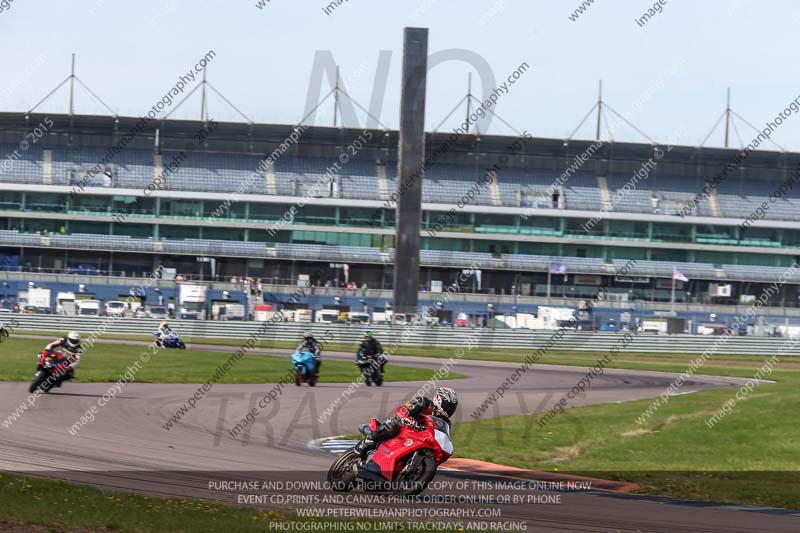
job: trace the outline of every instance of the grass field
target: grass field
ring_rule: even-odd
[[[800,368],[781,369],[780,362],[769,378],[778,383],[759,385],[736,404],[732,412],[711,428],[704,423],[737,393],[738,387],[717,389],[672,397],[641,424],[637,422],[654,399],[568,409],[541,428],[537,423],[538,415],[517,416],[466,422],[455,425],[453,433],[457,455],[519,467],[637,482],[644,493],[711,501],[800,508],[800,426],[796,423],[800,398]],[[762,366],[763,358],[735,365],[708,363],[697,373],[750,377]],[[618,360],[614,366],[685,371],[692,356],[669,356],[669,361],[622,363]]]
[[[251,508],[229,506],[200,500],[152,498],[128,493],[104,492],[94,488],[57,481],[33,479],[0,473],[0,530],[6,531],[3,520],[19,526],[18,531],[31,531],[30,524],[41,524],[49,527],[42,530],[54,533],[63,529],[80,529],[81,533],[96,532],[150,533],[155,531],[177,533],[195,533],[200,531],[212,533],[244,533],[268,531],[271,522],[297,519],[274,511],[261,511]]]
[[[207,381],[215,372],[218,366],[226,361],[232,354],[228,353],[190,350],[159,350],[136,375],[135,381],[147,383],[201,383]],[[147,350],[147,346],[116,344],[97,344],[87,350],[77,372],[78,380],[86,382],[114,382]],[[29,381],[36,368],[36,354],[40,353],[45,343],[41,340],[11,337],[0,344],[0,381]],[[292,367],[288,356],[282,357],[244,355],[219,382],[224,383],[275,383]],[[359,375],[357,367],[351,362],[323,360],[320,379],[322,383],[349,383]],[[387,368],[386,381],[422,381],[430,379],[434,371],[410,367],[392,366]]]

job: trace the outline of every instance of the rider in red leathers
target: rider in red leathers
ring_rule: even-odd
[[[79,364],[84,351],[81,342],[80,334],[77,332],[69,332],[66,337],[60,338],[48,344],[43,351],[48,352],[57,351],[60,349],[67,353],[71,361],[68,372],[63,379],[68,380],[74,379],[74,371]]]
[[[398,434],[403,425],[414,427],[421,430],[426,427],[424,417],[432,415],[450,425],[450,418],[455,413],[458,403],[458,397],[456,391],[451,388],[439,387],[436,392],[433,399],[417,396],[407,403],[396,408],[394,417],[387,420],[380,424],[374,431],[370,432],[368,426],[364,425],[360,428],[366,437],[355,446],[354,451],[363,457],[382,442],[392,438]]]

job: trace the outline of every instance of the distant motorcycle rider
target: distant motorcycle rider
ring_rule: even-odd
[[[167,320],[163,320],[160,325],[158,330],[159,336],[159,343],[165,344],[168,338],[171,334],[175,334],[175,332],[169,325]]]
[[[381,343],[376,339],[371,331],[365,331],[363,335],[363,339],[360,344],[356,356],[356,362],[361,363],[365,360],[367,356],[372,356],[377,358],[380,363],[381,368],[381,372],[383,372],[386,361],[385,357],[382,357],[383,353],[383,349]]]
[[[432,400],[426,397],[418,396],[395,410],[395,416],[379,424],[374,431],[369,432],[365,425],[361,427],[362,431],[365,435],[364,439],[355,446],[354,451],[363,457],[381,443],[396,436],[400,431],[401,427],[405,425],[421,430],[425,428],[425,416],[432,415],[446,423],[449,429],[451,423],[450,419],[456,411],[458,404],[458,395],[454,389],[446,387],[439,387]]]
[[[68,333],[65,337],[57,339],[46,346],[44,350],[48,354],[52,352],[60,350],[64,352],[70,361],[68,372],[64,375],[63,380],[71,380],[75,378],[75,370],[79,364],[84,351],[81,345],[81,338],[79,333],[74,331]]]
[[[321,343],[314,338],[311,332],[307,331],[303,334],[303,339],[295,351],[302,352],[312,352],[315,364],[315,373],[318,377],[321,364]]]

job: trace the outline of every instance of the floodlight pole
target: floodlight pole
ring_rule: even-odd
[[[468,126],[470,124],[471,106],[471,101],[472,97],[471,90],[471,71],[468,74],[468,88],[467,97],[466,114],[466,118],[465,122]]]
[[[731,93],[730,88],[727,88],[727,96],[726,113],[725,136],[725,140],[724,145],[727,149],[729,146],[729,132],[731,115],[730,96]]]
[[[602,95],[602,80],[599,80],[598,99],[597,107],[598,109],[597,115],[596,134],[596,140],[600,140],[601,134],[601,128],[602,108],[603,104]]]
[[[336,127],[337,125],[337,113],[339,106],[339,79],[340,74],[339,67],[337,64],[336,69],[336,75],[334,91],[334,107],[333,122],[333,126]]]
[[[70,84],[69,107],[69,114],[71,117],[74,113],[74,92],[75,70],[75,53],[72,54],[71,65]]]
[[[200,116],[201,121],[206,121],[206,68],[203,71],[203,79],[201,85],[202,85],[201,90],[201,118]]]

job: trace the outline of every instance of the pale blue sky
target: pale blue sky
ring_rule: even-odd
[[[568,17],[581,1],[469,0],[347,1],[326,16],[321,0],[271,0],[263,10],[255,7],[257,0],[89,0],[83,1],[15,0],[0,15],[0,111],[26,111],[68,74],[70,53],[78,53],[78,75],[121,115],[141,115],[210,48],[218,53],[209,68],[209,80],[256,122],[297,123],[302,118],[315,51],[331,50],[346,80],[358,69],[364,73],[346,88],[365,107],[369,104],[380,49],[393,52],[381,122],[394,129],[398,122],[399,77],[403,26],[430,27],[430,53],[451,48],[469,49],[487,60],[499,81],[524,61],[532,67],[499,103],[496,112],[516,128],[538,136],[564,138],[578,123],[596,99],[598,78],[604,79],[606,101],[618,111],[627,112],[634,123],[652,138],[662,140],[682,130],[685,144],[697,144],[707,134],[725,106],[725,87],[733,87],[733,108],[753,124],[764,124],[800,94],[796,37],[800,22],[800,3],[788,1],[722,0],[697,1],[669,0],[663,11],[641,28],[635,22],[652,2],[627,0],[596,0],[574,23]],[[429,72],[426,127],[434,128],[465,93],[468,64],[450,61]],[[786,149],[800,150],[800,116],[792,116],[773,136]],[[238,120],[237,115],[212,94],[210,101],[211,116],[219,120]],[[106,114],[85,92],[79,91],[76,112]],[[197,94],[174,117],[197,118],[200,112]],[[63,89],[42,111],[65,112],[67,92]],[[619,128],[613,138],[630,141],[645,140],[631,129]],[[510,133],[507,127],[495,120],[489,133]],[[591,138],[594,125],[588,124],[575,137]],[[755,135],[740,123],[739,130],[746,143]],[[331,124],[331,112],[320,114],[316,124]],[[707,144],[722,144],[721,127]],[[457,125],[455,116],[445,127]]]

